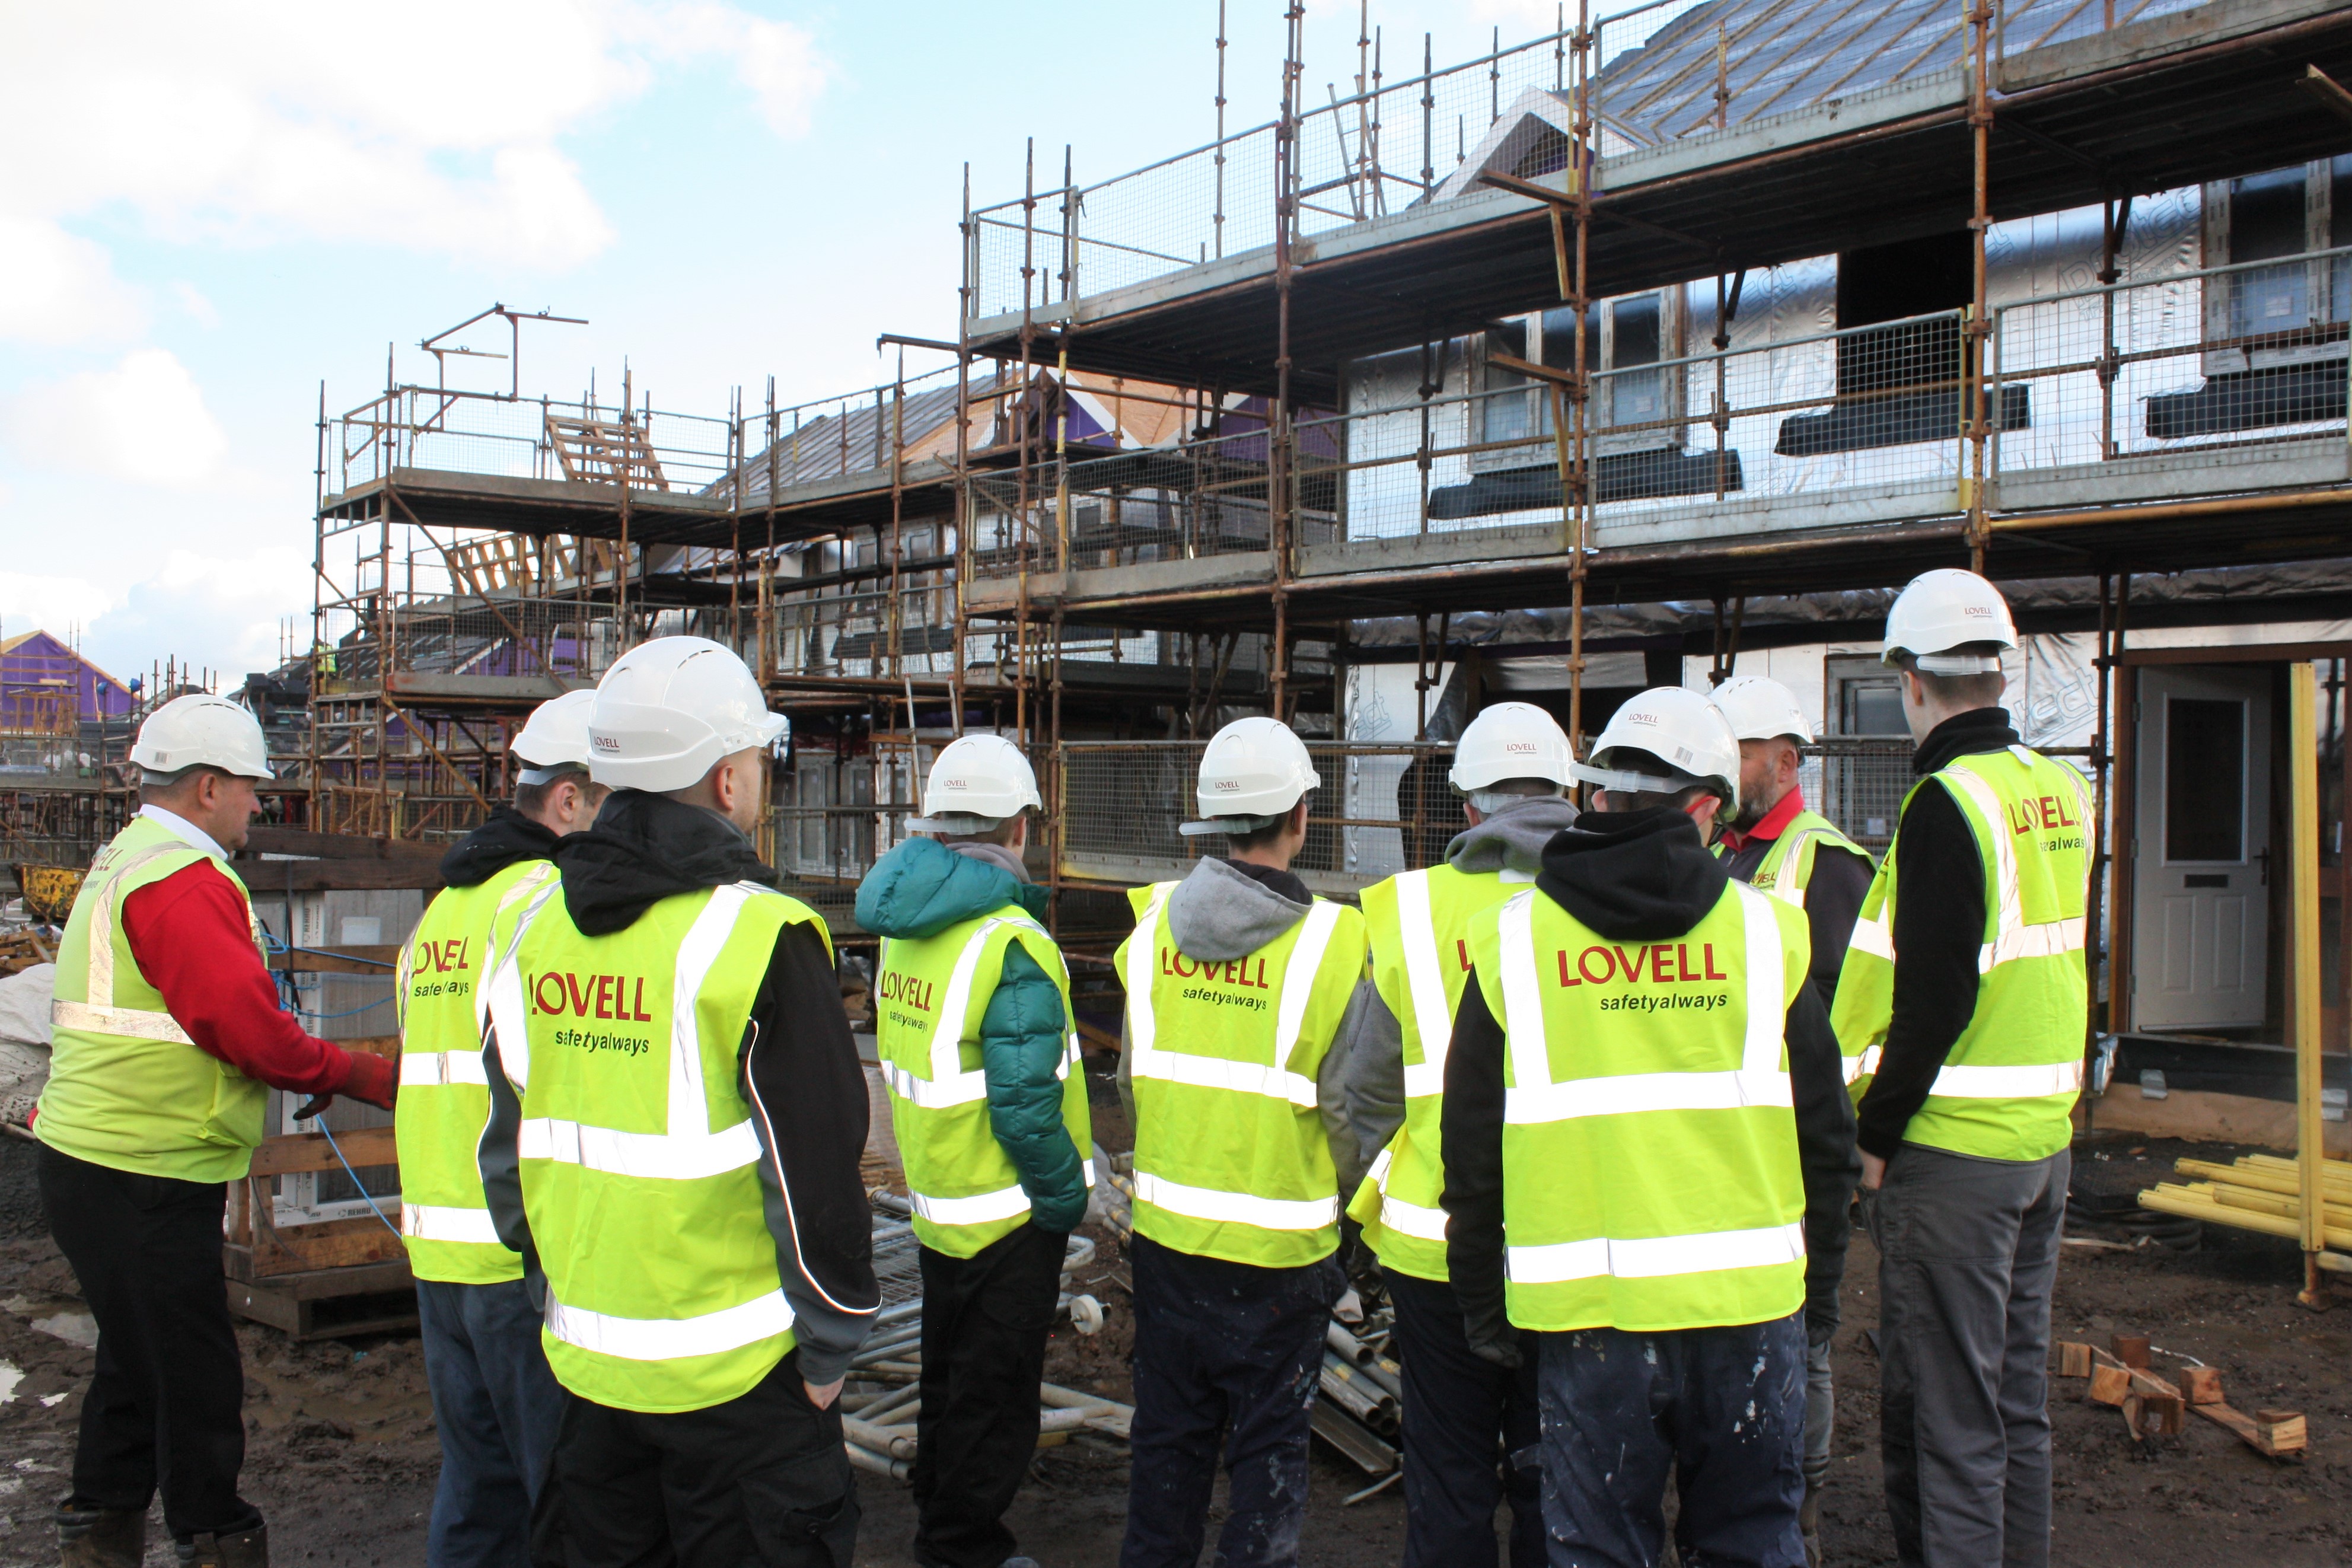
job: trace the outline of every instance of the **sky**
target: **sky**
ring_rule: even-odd
[[[1082,184],[1201,144],[1213,135],[1216,2],[766,5],[751,0],[456,0],[62,4],[0,0],[0,637],[46,627],[125,679],[165,661],[217,671],[227,688],[309,640],[318,408],[349,410],[396,378],[429,384],[435,370],[418,341],[496,303],[588,320],[526,329],[517,376],[525,395],[617,388],[625,366],[658,408],[723,416],[734,388],[757,407],[772,374],[782,403],[846,393],[889,378],[876,333],[954,337],[963,168],[979,204],[1019,195],[1025,138],[1055,174],[1067,142]],[[1373,0],[1393,79],[1416,63],[1426,29],[1441,65],[1553,29],[1553,0]],[[1229,128],[1271,119],[1279,105],[1283,0],[1227,0]],[[1315,100],[1355,72],[1357,0],[1308,0],[1306,87]],[[457,362],[452,384],[503,386],[508,364]],[[503,351],[504,329],[458,340]]]

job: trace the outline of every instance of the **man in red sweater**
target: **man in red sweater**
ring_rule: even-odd
[[[267,1568],[262,1517],[236,1490],[244,1451],[242,1364],[226,1303],[221,1256],[226,1184],[247,1176],[271,1087],[323,1099],[342,1093],[390,1110],[398,1086],[395,1065],[309,1036],[279,1005],[245,888],[228,863],[260,809],[255,781],[270,776],[261,729],[242,707],[198,694],[172,700],[145,721],[131,755],[141,769],[142,812],[98,857],[74,906],[58,957],[53,1068],[33,1126],[43,1143],[38,1172],[46,1216],[100,1327],[95,1373],[85,1397],[70,1492],[58,1512],[63,1568],[140,1568],[147,1509],[158,1488],[181,1563],[199,1568]]]

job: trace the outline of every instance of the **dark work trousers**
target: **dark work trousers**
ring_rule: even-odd
[[[796,1354],[787,1354],[759,1385],[731,1401],[688,1413],[646,1414],[615,1409],[574,1395],[567,1403],[558,1428],[551,1479],[533,1523],[533,1561],[551,1568],[851,1568],[860,1514],[836,1406],[819,1411],[804,1394]]]
[[[1898,1150],[1874,1198],[1866,1194],[1865,1219],[1881,1256],[1882,1452],[1889,1512],[1900,1562],[1906,1565],[2040,1568],[2049,1561],[2052,1462],[2046,1364],[2052,1300],[2072,1158],[2067,1150],[2033,1163],[1978,1159],[1907,1142]]]
[[[521,1280],[471,1285],[420,1279],[416,1282],[422,1342],[442,1461],[429,1526],[427,1568],[522,1568],[529,1561],[530,1523],[567,1396],[548,1367],[541,1339],[541,1320]]]
[[[99,1327],[95,1371],[82,1410],[68,1504],[79,1509],[145,1510],[160,1487],[166,1527],[181,1542],[203,1531],[226,1535],[255,1529],[261,1516],[236,1489],[245,1449],[242,1360],[229,1314],[222,1260],[226,1186],[119,1171],[76,1159],[44,1144],[37,1166],[45,1215]]]
[[[914,1557],[926,1568],[996,1568],[1015,1552],[1015,1538],[1002,1521],[1034,1456],[1040,1420],[1038,1392],[1047,1336],[1055,1314],[1066,1236],[1025,1224],[965,1259],[923,1247],[919,1255],[923,1288],[920,1400],[911,1486],[919,1514]]]
[[[1454,1568],[1496,1562],[1495,1511],[1507,1494],[1512,1507],[1509,1568],[1544,1568],[1547,1538],[1542,1519],[1537,1375],[1538,1340],[1522,1335],[1523,1365],[1514,1372],[1480,1358],[1470,1350],[1461,1308],[1450,1284],[1382,1269],[1396,1319],[1396,1343],[1403,1386],[1402,1438],[1406,1521],[1404,1568]]]
[[[1217,1546],[1222,1568],[1288,1568],[1297,1562],[1307,1500],[1311,1410],[1318,1393],[1329,1310],[1346,1286],[1336,1257],[1298,1268],[1267,1268],[1187,1254],[1137,1236],[1129,1245],[1136,1315],[1130,1495],[1120,1568],[1194,1568],[1200,1560],[1221,1441],[1229,1479],[1229,1512]]]
[[[1541,1335],[1544,1503],[1553,1568],[1650,1568],[1664,1545],[1663,1497],[1670,1473],[1676,1483],[1680,1505],[1674,1535],[1685,1568],[1803,1568],[1805,1556],[1799,1525],[1807,1346],[1802,1312],[1757,1324],[1643,1333],[1600,1329]]]

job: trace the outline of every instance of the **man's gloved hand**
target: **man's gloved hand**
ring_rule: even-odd
[[[399,1084],[399,1065],[394,1059],[362,1052],[352,1052],[350,1073],[337,1092],[387,1110],[394,1110]]]
[[[1469,1347],[1475,1355],[1491,1363],[1507,1369],[1517,1370],[1523,1363],[1519,1331],[1504,1320],[1490,1323],[1465,1321],[1465,1332]]]

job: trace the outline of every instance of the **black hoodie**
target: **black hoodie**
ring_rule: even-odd
[[[1475,974],[1464,991],[1446,1061],[1443,1123],[1449,1272],[1473,1347],[1493,1359],[1508,1360],[1517,1352],[1506,1311],[1503,1208],[1504,1038]],[[1632,813],[1589,813],[1550,838],[1536,888],[1584,924],[1612,939],[1656,943],[1685,934],[1720,901],[1729,879],[1688,817],[1669,806]],[[1823,1005],[1810,984],[1798,986],[1784,1020],[1800,1161],[1806,1197],[1808,1331],[1816,1343],[1835,1331],[1853,1186],[1860,1170],[1840,1052]]]
[[[859,1169],[870,1115],[866,1081],[844,1009],[835,964],[815,928],[794,922],[782,931],[755,1000],[739,1055],[740,1082],[764,1155],[759,1166],[767,1224],[776,1241],[782,1288],[794,1315],[800,1376],[819,1386],[841,1375],[880,1302],[871,1260],[871,1214]],[[567,911],[583,934],[604,935],[625,931],[663,898],[746,880],[772,885],[777,879],[740,830],[714,812],[626,789],[609,797],[591,830],[557,840],[553,849]],[[484,1182],[499,1234],[534,1263],[513,1163],[520,1108],[503,1072],[491,1066],[492,1115],[481,1146]],[[657,1246],[658,1238],[639,1237],[631,1245]]]
[[[451,847],[439,864],[443,881],[449,887],[467,888],[480,885],[510,866],[523,861],[551,859],[561,840],[559,835],[509,805],[496,806],[488,820]]]

